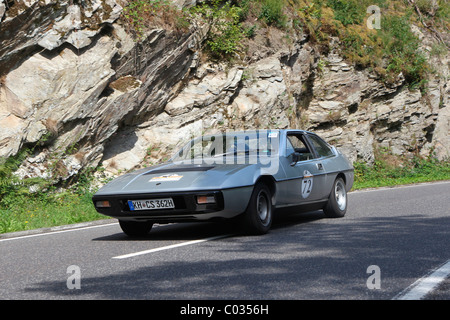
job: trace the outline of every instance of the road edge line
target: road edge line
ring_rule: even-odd
[[[57,226],[48,228],[36,229],[31,230],[14,232],[12,233],[0,234],[0,242],[16,240],[42,236],[76,231],[115,225],[119,223],[109,219],[106,220],[100,220],[91,222],[87,222],[62,226]]]
[[[392,300],[420,300],[422,299],[433,290],[450,275],[450,258],[440,267],[434,270],[425,276],[417,280],[411,285],[399,294],[395,296]]]

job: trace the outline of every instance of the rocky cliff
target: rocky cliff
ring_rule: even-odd
[[[79,173],[83,168],[102,166],[114,173],[153,163],[170,155],[174,147],[192,136],[219,130],[262,128],[299,128],[314,131],[342,150],[352,160],[372,161],[376,148],[387,147],[396,155],[419,152],[423,155],[433,154],[440,159],[450,156],[449,125],[449,52],[428,58],[436,67],[424,90],[408,88],[402,74],[387,84],[370,70],[358,67],[343,58],[337,37],[332,38],[329,51],[322,53],[304,32],[295,32],[286,37],[279,29],[269,26],[257,30],[249,42],[246,57],[233,62],[208,59],[202,49],[210,26],[207,22],[191,22],[182,32],[161,24],[145,30],[138,39],[129,31],[121,17],[128,1],[104,0],[27,0],[22,1],[0,0],[0,157],[11,157],[27,147],[33,151],[18,171],[22,177],[37,176],[64,180]],[[415,27],[414,31],[421,40],[421,49],[429,53],[435,40],[426,30]],[[197,1],[172,1],[180,9],[195,5]]]

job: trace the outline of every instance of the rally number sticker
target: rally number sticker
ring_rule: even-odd
[[[313,176],[309,171],[305,170],[303,174],[303,176],[301,188],[302,196],[303,198],[307,198],[310,194],[312,190],[313,184]]]
[[[184,176],[176,174],[171,174],[173,175],[169,175],[157,176],[150,179],[150,182],[159,182],[174,181],[178,181]]]

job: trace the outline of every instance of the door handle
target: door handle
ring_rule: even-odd
[[[317,163],[316,165],[318,170],[323,170],[324,169],[322,163]]]

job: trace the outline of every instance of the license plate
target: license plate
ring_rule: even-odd
[[[128,203],[129,207],[131,211],[146,210],[153,210],[162,209],[175,208],[175,206],[172,198],[162,198],[164,199],[160,199],[138,200],[129,200]]]

